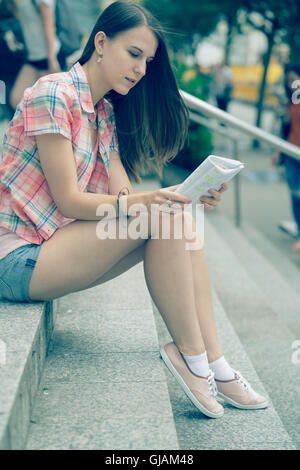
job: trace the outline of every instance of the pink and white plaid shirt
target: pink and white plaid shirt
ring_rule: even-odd
[[[4,137],[2,159],[0,159],[0,226],[12,231],[30,243],[39,244],[50,238],[57,229],[75,220],[65,218],[56,205],[42,170],[35,136],[43,134],[60,133],[71,141],[77,170],[78,189],[82,192],[89,192],[107,194],[109,181],[109,152],[118,149],[118,145],[113,108],[112,104],[104,98],[99,101],[95,112],[87,79],[82,66],[77,62],[69,72],[47,75],[38,80],[33,87],[27,88]],[[90,127],[90,122],[95,122],[98,116],[98,149],[93,153]]]

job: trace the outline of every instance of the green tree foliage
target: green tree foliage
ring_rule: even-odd
[[[222,17],[231,24],[230,32],[226,45],[227,55],[228,55],[232,31],[236,23],[236,18],[241,0],[211,0],[207,2],[201,2],[198,0],[144,0],[142,3],[160,22],[166,30],[169,43],[173,52],[182,52],[194,56],[198,45],[200,41],[214,31],[219,21]],[[189,137],[184,148],[176,157],[173,161],[176,165],[192,170],[196,168],[207,155],[211,152],[213,145],[211,132],[204,127],[191,122],[189,129]],[[184,63],[179,64],[174,56],[173,63],[179,87],[185,91],[201,99],[207,99],[209,87],[209,78],[202,75],[196,65],[193,68],[195,73],[188,81],[184,78],[187,67]]]
[[[201,39],[209,34],[214,30],[219,19],[219,10],[215,2],[199,2],[199,0],[144,0],[143,4],[160,22],[169,32],[168,37],[171,46],[174,51],[186,50],[188,49],[193,50]]]
[[[291,61],[300,63],[300,28],[299,24],[300,14],[300,0],[211,0],[204,2],[197,0],[142,0],[142,4],[154,14],[170,34],[167,34],[171,48],[175,53],[180,51],[194,56],[198,45],[203,39],[215,30],[216,26],[221,18],[227,22],[228,28],[227,38],[224,45],[224,54],[225,62],[229,64],[230,48],[233,36],[237,31],[243,32],[246,25],[258,30],[262,32],[267,38],[267,50],[262,58],[264,70],[260,86],[259,97],[257,104],[257,114],[256,125],[260,128],[268,70],[274,46],[283,42],[287,43],[291,49]]]
[[[300,49],[300,33],[299,29],[300,7],[300,0],[244,0],[244,6],[247,12],[247,23],[256,29],[265,34],[268,44],[266,52],[263,58],[264,71],[260,87],[259,98],[257,104],[257,114],[256,125],[260,128],[262,114],[268,69],[273,49],[275,45],[284,42],[288,43],[291,49],[291,59],[298,56]],[[255,140],[254,146],[259,145]]]

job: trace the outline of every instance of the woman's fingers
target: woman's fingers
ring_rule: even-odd
[[[204,209],[207,210],[213,210],[215,206],[214,206],[210,204],[204,203]]]
[[[218,204],[222,198],[222,195],[217,193],[217,194],[210,193],[213,195],[211,196],[202,196],[200,199],[201,202],[204,203],[215,206],[218,205]]]
[[[182,194],[180,194],[173,192],[181,185],[180,184],[172,186],[166,188],[162,188],[159,192],[160,198],[164,202],[169,201],[170,204],[181,204],[179,205],[189,204],[192,202],[190,198]],[[222,198],[222,193],[227,190],[229,186],[227,183],[223,183],[219,191],[211,189],[208,191],[212,196],[203,196],[199,199],[204,205],[204,209],[211,210],[218,205]]]
[[[174,185],[169,187],[163,188],[164,189],[170,191],[174,191],[182,184],[176,184],[178,185]]]
[[[201,196],[200,201],[204,204],[204,208],[210,210],[211,210],[218,205],[222,198],[222,193],[227,190],[229,186],[227,183],[223,183],[220,190],[218,191],[211,189],[208,192],[213,196],[207,197],[209,196]]]
[[[160,191],[160,195],[166,199],[164,200],[168,200],[172,202],[173,203],[188,204],[192,202],[191,199],[187,196],[182,194],[174,193],[173,191],[165,190],[165,189]]]
[[[219,201],[220,200],[216,200],[212,198],[204,197],[199,200],[205,205],[212,207],[216,207],[218,205]]]
[[[227,183],[223,183],[220,190],[218,191],[222,193],[225,191],[229,188],[229,184]]]
[[[222,198],[222,193],[218,191],[212,190],[207,191],[211,194],[213,199],[217,201],[220,201]]]

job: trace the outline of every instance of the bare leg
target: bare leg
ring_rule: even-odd
[[[190,252],[193,274],[194,292],[198,317],[199,322],[203,339],[207,353],[209,362],[213,362],[223,355],[218,338],[215,320],[214,319],[213,303],[212,299],[210,279],[205,255],[203,249]]]
[[[123,239],[99,239],[96,234],[97,222],[76,220],[55,232],[50,239],[43,243],[33,272],[29,288],[29,297],[33,300],[50,300],[88,288],[118,264],[122,259],[145,243],[144,239],[133,240],[129,238]],[[118,268],[114,274],[118,275]]]
[[[201,354],[205,349],[198,320],[194,294],[192,264],[189,252],[185,250],[186,239],[168,239],[132,240],[128,238],[123,240],[115,239],[98,240],[96,236],[96,222],[76,221],[59,230],[47,241],[42,246],[30,284],[29,295],[32,300],[48,300],[91,287],[111,278],[137,262],[141,253],[140,246],[145,244],[145,253],[144,260],[146,281],[151,295],[163,317],[175,342],[183,353],[187,355],[194,355]]]
[[[190,253],[185,248],[186,239],[180,240],[150,240],[146,245],[144,264],[145,276],[148,287],[153,300],[161,314],[175,343],[181,352],[186,355],[197,355],[202,354],[205,350],[197,314],[194,291],[193,280],[193,274]]]
[[[145,243],[140,246],[125,256],[117,263],[113,266],[104,274],[102,276],[86,287],[80,289],[76,292],[89,289],[95,287],[113,279],[117,277],[130,269],[137,264],[143,261],[144,259],[145,248],[146,244]]]
[[[185,245],[186,240],[183,236],[182,240],[150,240],[145,244],[126,256],[116,265],[111,268],[108,272],[91,284],[88,288],[94,287],[115,277],[129,269],[137,263],[143,260],[144,264],[145,277],[149,291],[167,326],[171,335],[181,352],[187,355],[197,355],[205,352],[205,346],[201,335],[195,300],[193,278],[193,266],[188,252]]]
[[[211,287],[208,268],[204,251],[200,250],[190,251],[191,264],[193,279],[193,293],[190,295],[194,296],[197,314],[201,332],[202,342],[195,348],[195,352],[186,353],[186,355],[195,355],[200,354],[206,349],[209,362],[213,362],[223,355],[219,341],[214,316]],[[88,287],[93,287],[115,277],[131,268],[133,265],[144,260],[147,246],[148,260],[153,256],[152,250],[148,244],[142,246],[125,257],[107,273]],[[191,282],[186,276],[185,280],[187,285],[177,285],[171,282],[170,275],[170,269],[180,269],[180,264],[175,253],[171,257],[174,261],[174,267],[172,267],[167,250],[163,249],[157,252],[160,267],[160,276],[166,276],[170,284],[166,289],[165,294],[167,298],[173,289],[180,298],[183,289],[190,290]],[[150,270],[155,268],[155,260],[154,266],[148,265],[148,275],[145,271],[145,275],[148,280],[148,288],[167,325],[168,319],[167,311],[160,305],[165,302],[164,299],[158,298],[154,299],[156,290],[155,282],[160,283],[160,278],[151,274]],[[178,316],[181,322],[186,322],[186,316],[181,314],[181,309],[178,310],[178,300],[175,296],[176,309],[173,311],[170,305],[170,317],[174,316],[174,312],[178,311]],[[175,330],[185,331],[186,327],[179,326]],[[161,271],[163,265],[167,266],[166,273]],[[175,344],[179,345],[183,342],[178,338]],[[172,337],[174,338],[174,332],[170,331]],[[178,279],[181,279],[182,273],[181,271]],[[167,258],[165,263],[162,256]],[[199,327],[194,325],[197,331]],[[187,307],[183,306],[184,312]],[[181,298],[180,302],[185,301]],[[185,248],[179,247],[180,250]]]

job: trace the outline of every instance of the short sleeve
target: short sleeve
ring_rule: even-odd
[[[34,136],[48,133],[61,134],[72,141],[72,100],[65,91],[66,85],[55,81],[39,81],[31,88],[26,89],[24,93],[23,108],[24,132],[26,136]]]

